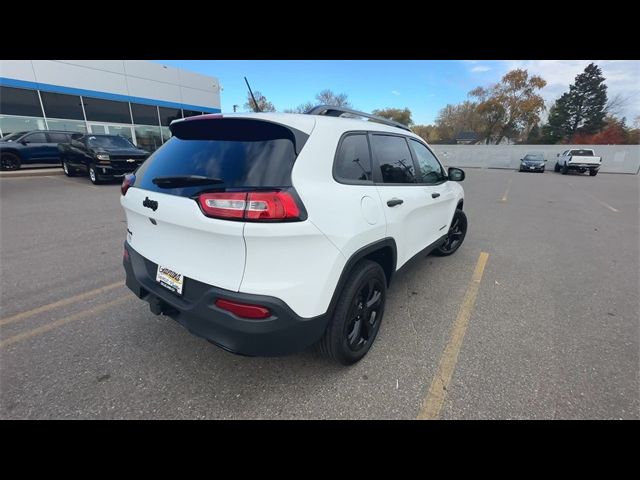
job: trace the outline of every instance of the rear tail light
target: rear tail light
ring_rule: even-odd
[[[127,174],[124,178],[124,179],[121,186],[121,192],[123,196],[127,193],[128,189],[134,184],[135,180],[135,175],[133,174]]]
[[[214,304],[219,308],[228,311],[241,318],[254,319],[265,319],[270,317],[271,313],[269,309],[265,307],[257,305],[239,303],[222,299],[217,299]]]
[[[130,260],[130,255],[127,249],[125,248],[124,247],[123,255],[123,259],[125,262],[129,262]]]
[[[205,215],[216,218],[227,219],[241,219],[255,221],[289,221],[301,219],[301,209],[295,197],[288,191],[260,191],[258,192],[240,192],[206,193],[199,195],[198,201]]]

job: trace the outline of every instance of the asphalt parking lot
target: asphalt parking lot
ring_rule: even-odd
[[[363,361],[349,368],[334,366],[310,352],[279,358],[249,358],[232,355],[191,334],[167,317],[156,316],[123,286],[122,245],[125,238],[124,213],[119,205],[119,184],[92,186],[87,178],[60,176],[0,179],[0,253],[1,275],[0,346],[0,418],[55,418],[416,419],[429,404],[433,381],[443,381],[439,419],[640,419],[639,176],[630,175],[572,175],[524,173],[504,170],[466,169],[465,191],[469,230],[463,247],[451,258],[425,257],[398,276],[389,293],[387,309],[377,342]],[[485,262],[481,278],[474,277],[480,261]],[[442,380],[443,365],[452,378]],[[477,293],[469,303],[469,292]]]

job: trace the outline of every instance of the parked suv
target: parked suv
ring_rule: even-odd
[[[305,114],[254,113],[197,116],[174,121],[170,127],[174,136],[123,182],[121,201],[127,220],[127,238],[123,250],[127,286],[140,298],[149,301],[152,313],[169,315],[191,331],[232,352],[255,356],[283,355],[317,344],[322,353],[344,365],[359,361],[372,346],[383,318],[387,289],[397,270],[410,260],[427,254],[450,255],[460,247],[466,235],[467,221],[463,209],[462,170],[450,167],[447,173],[427,144],[403,125],[376,117],[376,122],[334,116],[343,113],[368,115],[325,105]]]
[[[0,158],[2,170],[18,170],[22,165],[33,164],[60,164],[60,159],[58,148],[58,143],[66,143],[70,141],[72,137],[79,134],[72,132],[50,130],[46,131],[40,130],[35,131],[18,132],[5,136],[0,139]]]

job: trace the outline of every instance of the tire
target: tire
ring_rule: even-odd
[[[355,266],[343,288],[330,321],[324,334],[317,344],[317,348],[322,356],[343,365],[351,365],[362,359],[370,349],[378,333],[383,317],[386,298],[386,277],[382,268],[378,263],[368,260],[363,260]]]
[[[72,167],[70,167],[66,161],[63,161],[62,164],[63,170],[66,176],[69,177],[74,177],[76,174],[76,170]]]
[[[554,167],[554,172],[556,172],[556,173],[560,171],[560,168],[558,163],[557,161]]]
[[[88,170],[90,180],[94,185],[98,185],[102,183],[102,181],[95,168],[92,164]]]
[[[435,256],[449,256],[456,252],[457,250],[462,244],[466,235],[468,225],[466,215],[462,210],[456,208],[451,224],[450,228],[447,234],[447,238],[443,244],[432,252]]]
[[[561,172],[564,176],[565,175],[568,173],[568,168],[565,163],[561,168]]]
[[[589,170],[589,175],[592,176],[596,176],[598,172],[598,170]]]
[[[540,172],[540,173],[544,173],[545,172],[545,168],[542,168]]]
[[[3,153],[0,160],[1,170],[17,170],[21,168],[21,159],[17,154],[9,152],[5,152],[7,153]]]

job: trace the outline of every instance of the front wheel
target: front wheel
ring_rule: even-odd
[[[364,260],[357,264],[343,288],[332,317],[323,336],[318,342],[317,347],[320,353],[327,358],[344,365],[351,365],[362,359],[370,349],[378,333],[383,316],[386,298],[386,276],[380,264],[369,260]]]
[[[554,167],[554,172],[556,172],[556,173],[560,171],[560,168],[558,163],[557,161]]]
[[[568,173],[568,168],[566,164],[566,162],[561,168],[561,172],[564,176],[565,175]]]
[[[66,176],[71,177],[75,176],[76,172],[72,167],[70,167],[66,161],[63,161],[62,166],[63,166],[63,170]]]
[[[102,182],[94,166],[90,166],[89,169],[89,177],[91,181],[94,185],[98,185],[102,183]]]
[[[443,244],[433,251],[434,255],[441,256],[447,256],[453,254],[462,244],[466,235],[467,229],[467,220],[466,215],[462,210],[457,209],[454,214],[449,231],[448,231],[447,236]]]
[[[14,153],[6,152],[8,153],[3,153],[0,160],[1,164],[1,170],[16,170],[20,169],[21,165],[20,157]]]
[[[597,170],[590,170],[589,173],[590,176],[596,176],[598,172]]]

